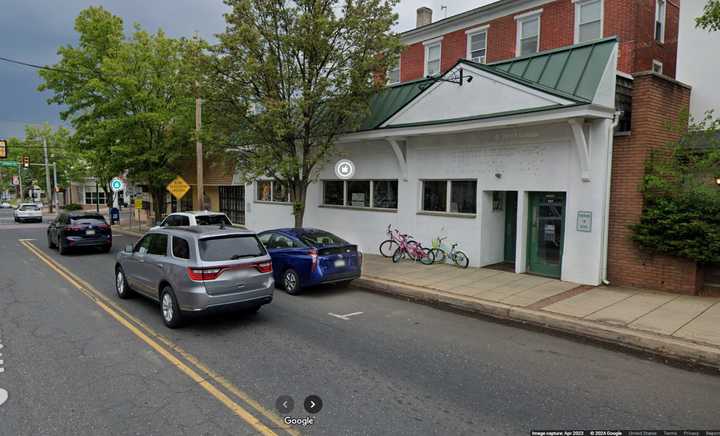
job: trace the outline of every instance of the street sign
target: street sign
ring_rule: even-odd
[[[0,159],[6,159],[8,155],[7,148],[7,141],[4,139],[0,139]]]
[[[116,177],[111,180],[110,185],[111,189],[113,192],[117,192],[121,191],[125,189],[125,182],[121,179],[117,177]]]
[[[182,177],[178,176],[171,182],[167,185],[167,189],[178,201],[190,190],[190,186],[187,183]]]
[[[9,168],[15,168],[18,166],[18,162],[16,161],[0,161],[0,168],[4,168],[2,167]]]
[[[136,198],[134,201],[134,208],[137,209],[142,209],[143,203],[143,202],[142,198]]]

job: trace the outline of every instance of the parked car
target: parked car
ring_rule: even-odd
[[[169,214],[159,225],[153,228],[153,230],[164,227],[196,226],[211,225],[218,225],[222,223],[223,225],[232,226],[233,224],[227,216],[226,214],[220,212],[202,211],[190,211],[186,212],[177,212]]]
[[[348,242],[333,234],[323,230],[308,228],[271,230],[260,233],[259,237],[267,249],[272,259],[275,279],[289,294],[294,295],[300,292],[304,288],[323,283],[339,283],[344,285],[361,276],[362,254],[357,250],[357,246]]]
[[[42,222],[42,208],[37,206],[35,203],[22,203],[15,209],[14,214],[14,218],[15,222]]]
[[[110,252],[112,245],[112,230],[102,215],[95,213],[71,212],[62,212],[50,224],[47,230],[48,247],[53,248],[57,248],[61,255],[66,254],[70,249],[90,247],[99,248],[104,252]]]
[[[6,202],[2,202],[1,204],[0,202],[0,208],[5,209],[11,208],[12,207],[10,203]]]
[[[178,327],[189,313],[202,312],[220,308],[243,307],[257,313],[261,306],[272,302],[274,283],[271,258],[254,232],[227,227],[209,226],[191,226],[187,227],[168,227],[150,230],[133,246],[128,246],[118,254],[115,269],[116,293],[121,298],[127,298],[134,292],[160,302],[162,318],[166,326],[173,328]]]

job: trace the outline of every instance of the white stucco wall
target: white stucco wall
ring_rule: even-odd
[[[680,20],[678,46],[677,69],[676,76],[678,80],[692,87],[690,106],[691,115],[696,119],[703,119],[707,110],[715,110],[715,117],[720,116],[720,88],[717,84],[717,77],[720,70],[720,56],[718,55],[720,46],[720,32],[710,32],[695,27],[695,18],[702,15],[705,2],[698,0],[687,0],[680,3]]]
[[[316,182],[309,189],[305,225],[323,228],[359,245],[362,252],[376,253],[388,223],[398,227],[429,246],[432,238],[443,232],[449,240],[460,242],[459,248],[469,255],[473,267],[503,260],[503,238],[504,214],[491,211],[492,203],[483,191],[519,191],[518,224],[518,271],[524,271],[525,242],[527,215],[525,202],[529,191],[554,191],[567,193],[566,204],[562,279],[587,284],[598,284],[600,280],[601,249],[607,169],[606,164],[610,120],[596,120],[588,127],[591,159],[590,182],[582,182],[580,166],[571,130],[567,123],[481,132],[407,138],[408,181],[402,180],[398,163],[389,144],[383,141],[343,144],[339,149],[339,155],[353,160],[356,166],[356,179],[398,179],[399,208],[396,212],[321,207],[322,185]],[[422,179],[460,179],[478,179],[477,215],[473,217],[438,216],[419,213]],[[293,226],[290,205],[255,203],[254,187],[247,186],[247,226],[257,230]],[[590,211],[593,217],[592,233],[576,232],[577,211]],[[331,164],[321,172],[320,179],[336,179]]]

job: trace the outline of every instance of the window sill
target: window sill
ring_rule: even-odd
[[[397,213],[397,209],[384,208],[368,207],[348,206],[334,205],[318,205],[319,208],[337,209],[350,210],[354,210],[370,212]]]
[[[441,217],[460,218],[473,219],[477,218],[477,214],[467,213],[442,212],[423,211],[418,211],[416,215],[436,216]]]
[[[293,204],[290,202],[279,202],[271,201],[255,200],[254,203],[258,204],[277,205],[284,205],[289,206]]]
[[[632,131],[621,131],[617,132],[614,132],[614,137],[622,137],[631,136]]]

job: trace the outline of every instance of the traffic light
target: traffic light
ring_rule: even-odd
[[[7,141],[4,139],[0,139],[0,159],[6,159],[8,155],[7,148]]]
[[[24,168],[29,168],[30,164],[29,156],[25,155],[23,156],[22,157],[22,164]]]

